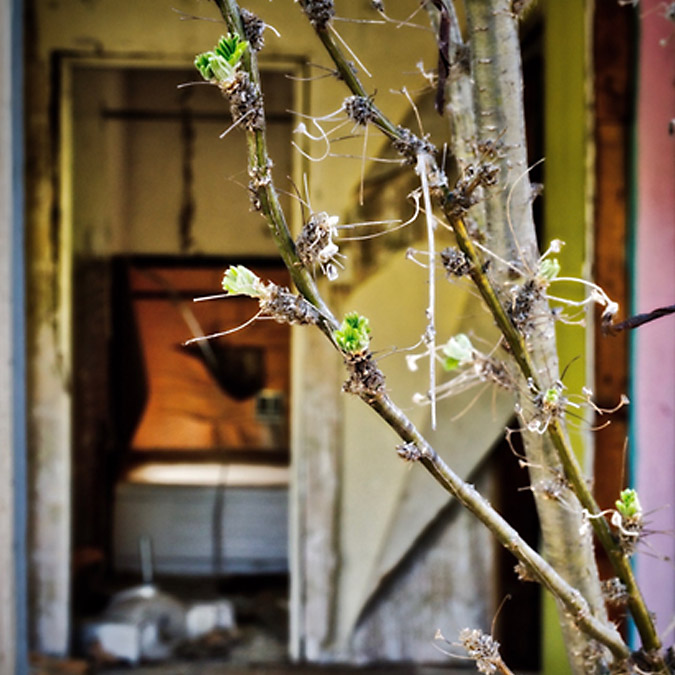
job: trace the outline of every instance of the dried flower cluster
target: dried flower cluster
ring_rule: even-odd
[[[470,658],[474,660],[478,671],[487,675],[491,675],[502,668],[503,662],[499,652],[499,643],[490,635],[485,633],[479,629],[473,629],[465,628],[460,632],[459,639],[461,644],[468,654]]]
[[[296,250],[303,265],[309,269],[314,269],[317,265],[321,267],[329,280],[334,280],[338,273],[336,260],[339,253],[338,247],[333,240],[337,235],[336,225],[338,220],[337,216],[329,216],[326,212],[313,213],[303,227],[296,241]]]
[[[500,168],[489,162],[484,162],[476,166],[470,165],[464,168],[461,178],[457,181],[453,189],[444,194],[444,209],[452,219],[462,218],[465,214],[478,200],[477,190],[481,187],[488,187],[496,184]]]
[[[365,399],[370,400],[385,390],[385,377],[375,362],[371,353],[367,352],[358,354],[346,355],[345,360],[349,375],[347,380],[342,387],[344,392],[353,394]]]
[[[318,30],[325,30],[328,24],[335,14],[335,10],[333,0],[303,0],[302,5],[303,9],[312,25]]]
[[[628,599],[626,587],[616,576],[602,581],[602,592],[606,603],[611,606],[617,607],[621,607],[625,605]]]
[[[242,123],[248,131],[257,131],[263,129],[265,125],[262,95],[257,86],[250,79],[249,75],[244,71],[238,71],[232,81],[224,84],[221,89],[230,102],[230,110],[234,124]]]
[[[511,300],[506,307],[506,311],[513,324],[524,337],[530,337],[533,333],[535,328],[534,311],[537,306],[544,297],[544,285],[535,278],[531,278],[518,287],[514,288]]]
[[[249,169],[249,176],[250,178],[248,186],[252,209],[256,211],[261,211],[263,207],[263,198],[265,189],[271,184],[272,178],[271,172],[272,164],[271,160],[268,160],[267,164],[264,168],[256,166]]]
[[[398,136],[392,142],[393,147],[406,159],[406,163],[412,165],[417,164],[417,158],[420,153],[426,153],[432,156],[435,155],[435,147],[429,142],[427,138],[421,138],[417,136],[408,129],[403,127],[398,127]]]
[[[240,8],[240,14],[244,30],[244,37],[254,51],[260,51],[264,46],[264,38],[265,22],[252,12],[245,8]]]
[[[291,292],[289,289],[275,285],[271,285],[269,297],[265,298],[260,304],[261,309],[265,315],[269,316],[278,322],[297,325],[318,324],[320,316],[317,309],[302,297]]]
[[[360,125],[364,126],[375,119],[375,113],[373,107],[373,102],[371,97],[366,97],[354,95],[345,99],[343,103],[343,108],[348,117],[353,121]]]
[[[471,263],[465,254],[455,246],[449,246],[442,250],[440,255],[442,264],[448,276],[459,277],[467,275],[471,272],[472,267]]]

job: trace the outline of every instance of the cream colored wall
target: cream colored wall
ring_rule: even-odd
[[[190,141],[184,139],[176,93],[177,84],[195,79],[191,72],[172,68],[135,71],[135,61],[111,62],[108,67],[80,60],[70,60],[73,83],[73,182],[78,192],[73,204],[73,249],[77,256],[104,256],[113,254],[170,255],[175,253],[230,256],[275,256],[276,249],[264,219],[250,209],[246,171],[246,142],[244,134],[234,132],[219,140],[219,136],[229,125],[227,107],[217,88],[190,88],[189,109],[195,113],[190,124]],[[275,174],[285,185],[292,172],[288,121],[281,120],[268,126],[268,142],[275,161]],[[267,78],[267,112],[282,113],[291,106],[280,90],[292,91],[293,84],[281,75]],[[183,241],[181,211],[187,189],[193,206],[189,221],[189,245]],[[126,114],[138,110],[150,115],[165,112],[174,116],[169,119],[127,119]],[[193,177],[187,186],[183,174],[186,159]],[[295,70],[293,64],[274,64]],[[282,204],[290,200],[283,194]]]
[[[448,496],[424,471],[396,459],[394,452],[400,440],[358,400],[350,398],[345,401],[343,433],[344,437],[340,551],[342,556],[337,624],[339,640],[347,639],[361,610],[380,582],[411,548],[424,529],[448,502]],[[499,438],[513,413],[513,402],[509,395],[497,394],[488,386],[476,400],[480,388],[438,402],[438,432],[431,428],[429,407],[413,404],[413,393],[426,393],[429,387],[427,358],[418,361],[419,371],[413,372],[406,366],[405,355],[423,350],[406,351],[420,342],[426,326],[427,272],[406,259],[402,251],[344,301],[345,310],[357,310],[369,318],[373,331],[373,351],[380,357],[390,394],[456,472],[464,478],[468,477]],[[468,284],[448,283],[439,272],[437,292],[437,333],[440,344],[461,331],[474,336],[476,347],[488,352],[497,338],[491,318],[475,302]],[[473,611],[489,611],[492,580],[488,577],[454,575],[453,570],[462,569],[462,553],[448,555],[447,583],[469,588],[478,583],[472,599]],[[482,526],[469,519],[455,535],[459,538]],[[460,614],[452,605],[461,601],[458,595],[447,600],[448,612]],[[462,626],[446,625],[445,630],[451,635],[461,630]],[[431,647],[423,660],[436,660],[435,650]],[[424,249],[427,242],[419,242],[413,248]],[[443,382],[443,373],[438,374],[438,382]]]
[[[222,25],[205,21],[181,21],[172,6],[191,14],[214,14],[209,4],[179,0],[170,3],[158,0],[103,2],[36,0],[29,4],[27,24],[28,61],[27,66],[28,195],[29,285],[29,435],[31,466],[31,533],[32,643],[38,651],[60,654],[67,652],[70,634],[69,599],[70,550],[71,326],[71,296],[72,232],[68,219],[71,215],[72,155],[69,143],[78,129],[69,125],[70,105],[68,71],[63,69],[63,99],[53,98],[58,53],[105,59],[116,57],[158,64],[190,63],[195,53],[211,47],[223,31]],[[367,80],[368,90],[377,91],[377,102],[386,108],[394,120],[402,118],[409,105],[403,97],[389,91],[407,85],[412,89],[419,87],[419,78],[413,74],[421,54],[429,67],[434,64],[433,42],[423,30],[402,31],[400,40],[382,42],[373,26],[339,23],[340,33],[357,48],[361,59],[377,76]],[[292,56],[327,65],[317,41],[294,2],[252,0],[245,4],[282,32],[281,40],[269,33],[263,59],[272,63]],[[342,214],[354,196],[360,173],[359,160],[343,159],[326,164],[303,163],[309,177],[313,209]],[[305,111],[320,116],[338,109],[344,94],[330,77],[311,82]],[[93,247],[123,247],[123,242],[95,241]],[[49,107],[53,99],[61,113],[61,127]],[[304,334],[299,335],[293,353],[303,353]],[[360,144],[353,144],[340,152],[360,152]],[[114,151],[100,161],[117,162]],[[302,392],[296,392],[296,407],[303,405]],[[404,0],[411,9],[418,5],[415,0]],[[295,364],[294,377],[299,382],[299,364]],[[373,148],[382,142],[373,138]]]

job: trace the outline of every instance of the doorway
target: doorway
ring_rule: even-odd
[[[210,629],[186,634],[172,646],[197,656],[230,655],[241,663],[252,657],[246,643],[257,641],[256,659],[283,660],[287,654],[289,434],[290,371],[290,329],[273,322],[261,322],[222,338],[183,345],[186,340],[237,327],[256,313],[255,302],[241,298],[193,304],[193,298],[218,293],[223,272],[229,263],[247,264],[263,276],[285,285],[289,282],[261,217],[250,211],[247,190],[245,139],[235,130],[220,141],[218,137],[230,124],[226,104],[214,86],[177,86],[197,80],[191,69],[114,64],[75,61],[69,70],[72,143],[71,189],[73,272],[73,377],[72,586],[75,647],[109,656],[97,630],[118,595],[152,586],[203,617],[208,606],[215,617]],[[292,174],[290,151],[292,84],[280,69],[264,72],[269,134],[279,181]]]

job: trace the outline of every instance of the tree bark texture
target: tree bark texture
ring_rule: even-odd
[[[474,84],[474,112],[478,133],[476,141],[479,148],[492,143],[498,148],[497,160],[500,170],[499,184],[488,192],[486,202],[486,246],[500,257],[521,269],[526,276],[536,272],[538,249],[531,205],[532,192],[528,174],[523,99],[523,86],[519,47],[517,17],[513,15],[510,0],[471,0],[466,3],[471,51],[471,67]],[[561,481],[554,497],[550,488],[563,473],[557,453],[545,434],[523,430],[523,439],[541,527],[544,554],[553,567],[586,598],[594,615],[604,621],[606,616],[589,530],[585,525],[581,508],[572,491]],[[555,331],[545,302],[540,300],[535,307],[536,327],[527,341],[538,379],[546,386],[552,386],[558,378]],[[575,673],[592,673],[597,662],[597,649],[592,640],[578,630],[569,614],[559,605],[559,613],[570,662]],[[532,401],[533,393],[524,378],[520,382],[518,399],[525,420],[536,413]],[[514,283],[510,268],[495,263],[490,272],[497,287],[504,287]]]

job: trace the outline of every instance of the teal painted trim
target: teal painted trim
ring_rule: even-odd
[[[16,675],[26,675],[29,671],[28,655],[27,520],[27,474],[26,386],[25,325],[25,254],[24,133],[24,109],[23,28],[24,0],[11,0],[11,62],[12,174],[12,202],[13,223],[11,244],[12,248],[13,366],[13,461],[14,483],[14,535],[13,548],[14,558],[16,637]]]
[[[631,128],[629,145],[628,168],[626,178],[628,186],[627,228],[626,247],[627,272],[629,283],[629,294],[627,316],[637,314],[637,303],[636,299],[638,206],[639,202],[638,177],[638,112],[640,85],[640,63],[641,25],[638,10],[632,9],[635,16],[633,37],[634,51],[633,71],[632,76],[634,93],[631,114]],[[638,448],[637,443],[637,421],[636,406],[630,404],[628,411],[628,485],[634,485],[637,469]],[[631,401],[635,400],[636,389],[635,378],[637,358],[637,331],[628,331],[628,396]],[[639,645],[639,637],[633,620],[629,616],[627,636],[630,649],[637,649]],[[632,558],[632,565],[635,570],[635,558]]]

